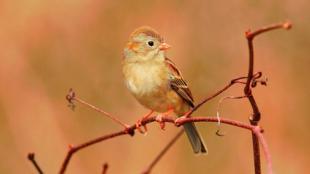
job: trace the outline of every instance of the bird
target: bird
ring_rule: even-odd
[[[179,117],[183,116],[194,107],[194,100],[191,92],[180,71],[176,66],[175,63],[166,56],[166,52],[171,46],[165,42],[162,36],[154,29],[148,26],[142,26],[133,31],[123,51],[122,69],[125,83],[130,92],[137,100],[143,106],[150,110],[150,113],[146,114],[142,119],[146,118],[154,112],[164,115],[168,115],[169,113],[174,112]],[[207,153],[207,149],[194,123],[185,123],[183,126],[195,154]]]

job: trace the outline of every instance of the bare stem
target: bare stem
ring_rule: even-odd
[[[109,168],[108,163],[104,163],[102,169],[102,174],[107,174],[108,166]]]
[[[260,120],[261,116],[258,106],[254,97],[252,94],[251,86],[250,86],[253,80],[254,74],[253,76],[254,68],[254,55],[253,40],[256,36],[265,32],[277,29],[282,29],[280,28],[286,29],[290,29],[292,25],[291,24],[290,22],[283,22],[285,23],[280,23],[271,25],[266,27],[263,27],[252,32],[250,30],[245,33],[248,42],[249,54],[249,60],[248,75],[246,84],[244,88],[244,93],[247,97],[251,105],[253,112],[252,117],[250,117],[250,123],[253,125],[257,125]],[[256,134],[252,133],[253,148],[254,158],[255,174],[261,174],[260,152],[259,147],[258,138]]]
[[[65,158],[63,162],[59,173],[61,174],[65,173],[67,167],[74,153],[76,153],[78,151],[87,147],[103,141],[113,138],[123,135],[127,134],[129,133],[125,130],[122,130],[117,132],[105,135],[91,140],[76,146],[69,146],[69,149]]]
[[[93,139],[79,145],[75,146],[70,146],[70,147],[64,160],[61,166],[60,172],[58,173],[63,174],[64,174],[69,163],[73,155],[77,152],[85,148],[98,143],[104,141],[121,136],[122,135],[130,134],[129,132],[133,131],[137,129],[136,124],[133,125],[129,127],[128,126],[129,131],[125,129],[126,130],[122,130],[109,134]],[[180,126],[188,122],[217,122],[219,118],[215,117],[199,117],[179,118],[177,123],[172,117],[168,116],[163,116],[162,119],[163,122],[171,123],[177,125],[175,126]],[[255,126],[254,126],[240,122],[233,120],[221,118],[221,123],[226,124],[245,129],[252,131],[254,130]],[[142,125],[146,125],[151,123],[153,122],[157,122],[157,116],[152,116],[142,121]],[[163,154],[169,149],[168,147],[166,151],[165,149],[162,154]],[[154,165],[157,163],[156,161]],[[161,158],[160,156],[159,159]]]
[[[184,129],[183,129],[181,130],[180,130],[176,136],[167,144],[164,148],[156,157],[147,168],[144,172],[141,173],[143,174],[150,174],[150,173],[153,168],[159,161],[164,155],[172,146],[180,137],[184,132]]]
[[[119,124],[125,128],[128,128],[128,125],[119,120],[118,118],[107,112],[93,105],[88,103],[81,99],[77,97],[75,92],[71,89],[69,89],[69,93],[67,94],[66,99],[67,99],[69,103],[73,104],[73,101],[76,101],[83,105],[84,105],[102,114],[106,116],[112,120]]]
[[[43,174],[43,172],[39,165],[38,164],[35,159],[35,154],[33,153],[28,153],[28,157],[27,155],[29,161],[31,161],[31,162],[39,174]]]
[[[243,83],[239,81],[242,79],[248,78],[246,77],[239,77],[234,79],[233,78],[230,83],[225,86],[220,90],[219,90],[210,96],[204,99],[200,102],[191,110],[186,114],[186,117],[190,117],[194,112],[204,104],[212,99],[216,97],[231,87],[235,84],[240,83],[242,84]]]

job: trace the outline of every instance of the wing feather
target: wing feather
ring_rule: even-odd
[[[191,92],[187,84],[184,80],[182,76],[180,71],[177,69],[175,65],[170,59],[166,58],[165,59],[166,65],[167,65],[171,73],[169,78],[170,82],[170,87],[186,102],[192,107],[194,107],[194,100]]]

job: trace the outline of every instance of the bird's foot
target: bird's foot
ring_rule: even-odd
[[[141,123],[145,120],[143,119],[139,119],[135,124],[138,131],[142,134],[146,134],[147,132],[147,128],[145,124],[143,124]],[[142,125],[144,129],[143,131],[141,127],[142,127]]]
[[[151,111],[142,117],[142,119],[140,119],[135,123],[137,124],[135,124],[137,129],[140,133],[145,134],[147,133],[147,128],[145,124],[142,123],[153,113],[152,109]],[[143,126],[144,130],[141,129],[141,126]]]
[[[165,121],[163,121],[163,118],[169,116],[169,114],[170,114],[174,111],[173,108],[169,108],[171,109],[168,109],[168,111],[157,115],[155,119],[159,124],[161,129],[164,130],[165,130]]]
[[[184,119],[188,118],[186,115],[184,116],[179,117],[176,119],[175,120],[174,122],[176,126],[180,126],[182,123]]]
[[[159,124],[161,129],[164,130],[165,130],[165,122],[163,120],[163,116],[164,115],[160,114],[158,115],[157,115],[155,119]]]

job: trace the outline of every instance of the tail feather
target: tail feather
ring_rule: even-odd
[[[195,123],[187,123],[183,125],[184,127],[184,129],[188,137],[194,152],[194,153],[198,154],[199,153],[207,153],[207,149],[201,137],[194,124]]]

